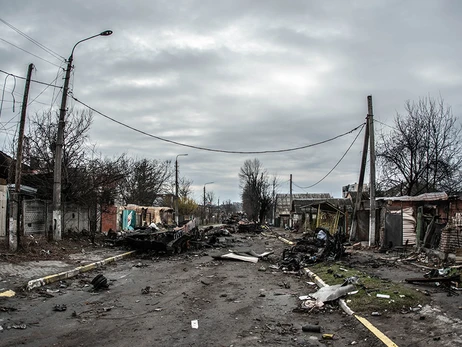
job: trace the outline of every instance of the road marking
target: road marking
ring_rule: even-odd
[[[347,305],[344,299],[339,299],[339,303],[341,307],[347,315],[352,315],[366,327],[370,331],[378,338],[388,347],[399,347],[395,343],[379,330],[374,326],[366,319],[362,317],[355,314]],[[304,268],[305,273],[319,286],[317,287],[322,287],[329,286],[322,279],[308,268]]]
[[[354,315],[357,320],[359,321],[370,331],[378,338],[388,347],[399,347],[395,343],[379,330],[373,325],[365,318],[357,315]]]
[[[55,282],[62,279],[66,279],[75,276],[80,273],[86,272],[107,264],[124,258],[136,252],[135,251],[131,251],[125,253],[108,258],[101,261],[96,262],[81,266],[71,270],[52,275],[47,276],[33,280],[29,281],[27,285],[27,289],[31,290],[38,287]]]

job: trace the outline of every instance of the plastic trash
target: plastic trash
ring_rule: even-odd
[[[381,298],[389,299],[390,297],[390,295],[386,294],[379,294],[379,292],[376,296],[376,297]]]

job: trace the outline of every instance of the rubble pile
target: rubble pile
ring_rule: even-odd
[[[339,260],[345,253],[345,249],[342,240],[342,236],[339,232],[332,236],[325,228],[317,228],[314,235],[306,234],[300,239],[297,242],[294,246],[283,251],[282,259],[280,263],[280,267],[289,271],[297,271],[309,264],[327,260]]]
[[[267,230],[268,228],[264,225],[262,225],[258,223],[252,222],[245,220],[240,220],[238,224],[238,232],[247,233],[260,233]]]

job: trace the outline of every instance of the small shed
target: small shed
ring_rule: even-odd
[[[389,247],[408,245],[415,245],[419,246],[427,241],[430,242],[428,236],[430,232],[435,234],[435,238],[431,244],[439,244],[439,239],[436,235],[441,235],[442,230],[448,221],[449,215],[449,206],[448,195],[443,192],[436,192],[434,193],[427,193],[416,196],[377,197],[377,206],[381,209],[380,230],[380,239],[382,246]],[[425,240],[426,234],[428,239]]]
[[[344,221],[345,211],[343,211],[336,206],[330,202],[325,200],[318,200],[316,201],[312,201],[301,206],[300,210],[304,212],[305,216],[304,221],[304,230],[314,230],[319,227],[324,228],[328,230],[330,234],[336,233],[339,228],[339,223],[341,220]],[[343,230],[343,224],[342,227]]]

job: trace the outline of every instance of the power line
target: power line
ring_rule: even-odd
[[[51,81],[50,84],[45,87],[33,100],[28,103],[28,105],[32,104],[32,103],[37,101],[35,100],[41,96],[39,95],[42,95],[52,84],[52,83],[56,82],[57,78],[58,80],[59,75],[59,71],[58,69],[58,73],[57,75],[54,79],[54,80]],[[48,104],[44,104],[46,105],[48,106]],[[41,103],[43,104],[45,103]]]
[[[60,70],[58,70],[58,73],[55,79],[51,82],[50,81],[50,85],[47,85],[44,90],[43,90],[38,94],[39,95],[27,104],[29,105],[33,103],[33,102],[47,106],[49,106],[49,103],[47,103],[41,102],[36,100],[43,92],[51,86],[53,86],[52,82],[53,83],[58,79],[60,74]],[[4,89],[0,88],[0,90],[7,92],[13,93],[21,97],[24,95],[22,93],[12,90]],[[57,97],[53,96],[52,104],[56,101]],[[14,103],[15,101],[4,100],[3,102],[12,102]],[[65,73],[61,71],[61,75],[63,73]],[[21,104],[20,102],[17,103]],[[58,93],[57,96],[59,95]]]
[[[355,131],[366,123],[362,124],[349,131],[326,140],[321,141],[316,143],[292,148],[276,150],[256,151],[234,151],[228,150],[214,149],[203,147],[190,145],[167,139],[147,133],[147,132],[140,130],[106,115],[99,111],[84,103],[71,95],[72,99],[98,114],[118,124],[130,129],[134,131],[155,139],[169,143],[185,147],[190,148],[212,152],[224,153],[231,154],[257,154],[280,153],[294,151],[308,148],[316,146],[332,141],[336,139],[347,135]]]
[[[394,130],[399,130],[394,127],[380,121],[376,119],[374,119],[374,122],[380,123],[381,124]]]
[[[41,60],[46,62],[59,68],[60,66],[45,59],[39,56],[24,49],[4,39],[0,38],[0,40],[8,44],[9,44],[14,47],[31,55]]]
[[[15,100],[14,93],[16,86],[16,79],[13,75],[9,74],[7,74],[7,76],[5,78],[3,87],[1,100],[0,103],[0,117],[2,112],[3,106],[4,96],[6,84],[8,79],[8,77],[13,76],[14,80],[14,84],[13,89],[11,92],[11,95],[13,99],[13,106],[12,104],[13,111],[14,113]]]
[[[66,59],[62,56],[52,50],[39,42],[26,34],[12,25],[1,18],[0,17],[0,22],[2,22],[13,30],[33,43],[46,52],[51,55],[56,59],[65,61]]]
[[[60,86],[47,83],[31,79],[31,83],[32,82],[48,86],[61,89],[63,88]],[[24,77],[12,74],[0,69],[0,72],[4,73],[8,75],[11,75],[17,78],[25,80],[27,79]]]
[[[311,188],[315,186],[321,182],[331,174],[344,158],[348,152],[349,152],[353,145],[356,141],[363,129],[365,125],[365,123],[363,123],[360,130],[356,136],[353,141],[339,160],[334,166],[325,176],[315,183],[311,185],[306,187],[302,187],[297,185],[294,183],[293,184],[299,188],[303,189],[307,189]]]

